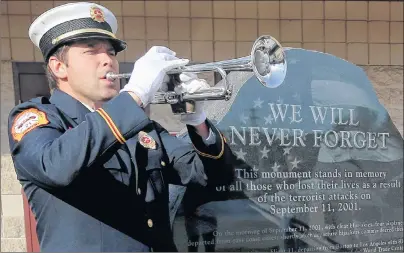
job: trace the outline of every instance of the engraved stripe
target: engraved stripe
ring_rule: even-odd
[[[122,144],[126,141],[120,133],[116,126],[113,122],[112,120],[106,112],[101,108],[100,107],[97,111],[104,119],[114,135],[118,141]]]

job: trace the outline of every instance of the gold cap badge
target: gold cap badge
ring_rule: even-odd
[[[98,7],[94,6],[90,8],[90,15],[93,20],[102,23],[100,22],[105,22],[104,15],[103,11]]]

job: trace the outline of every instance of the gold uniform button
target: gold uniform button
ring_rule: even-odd
[[[153,221],[150,219],[148,219],[147,223],[149,227],[149,228],[153,227]]]
[[[164,161],[161,161],[161,165],[164,167],[166,164]]]

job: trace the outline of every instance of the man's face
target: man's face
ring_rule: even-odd
[[[66,68],[68,84],[75,94],[86,100],[94,102],[104,102],[109,100],[118,94],[120,86],[119,85],[119,80],[112,81],[106,80],[105,75],[111,71],[119,74],[119,65],[116,57],[116,53],[110,42],[106,40],[90,40],[88,41],[76,43],[71,46],[67,53],[68,64]]]

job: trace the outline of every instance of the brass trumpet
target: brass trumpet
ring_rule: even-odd
[[[286,75],[287,67],[285,53],[280,43],[274,37],[267,35],[263,35],[256,39],[252,47],[251,54],[244,57],[216,62],[197,64],[189,64],[183,67],[177,68],[172,70],[167,73],[169,75],[177,75],[184,72],[200,73],[213,71],[217,71],[221,76],[224,84],[222,88],[214,87],[206,89],[190,94],[186,93],[178,94],[173,91],[163,92],[158,92],[154,97],[150,104],[175,104],[188,101],[207,100],[229,100],[232,94],[232,85],[228,83],[226,71],[250,71],[254,72],[255,76],[264,87],[274,88],[281,85]],[[118,78],[130,78],[131,73],[116,74],[114,73],[108,73],[106,77],[110,80],[114,80]]]

